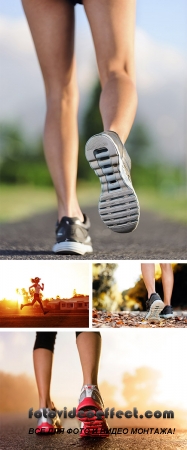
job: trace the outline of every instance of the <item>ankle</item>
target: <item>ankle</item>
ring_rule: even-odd
[[[84,217],[80,208],[79,205],[75,207],[67,206],[66,207],[59,205],[58,210],[58,220],[60,221],[64,216],[72,218],[74,217],[78,218],[81,222],[84,222]]]

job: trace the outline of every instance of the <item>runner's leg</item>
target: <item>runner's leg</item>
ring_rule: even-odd
[[[78,155],[78,129],[77,124],[78,94],[77,90],[74,51],[74,6],[67,0],[22,0],[23,5],[31,31],[42,72],[45,86],[47,109],[44,136],[44,146],[45,156],[56,191],[58,202],[58,218],[60,221],[63,216],[78,217],[82,220],[83,216],[78,204],[76,193],[77,161]]]
[[[171,303],[171,298],[173,289],[174,279],[173,272],[171,264],[167,263],[161,263],[160,266],[161,266],[162,274],[162,280],[164,296],[164,304],[166,305],[170,305]]]
[[[44,315],[45,313],[42,302],[41,300],[37,300],[40,305],[41,308],[43,312]]]
[[[149,263],[142,263],[141,265],[141,269],[143,278],[148,294],[148,298],[150,298],[151,294],[154,293],[155,293],[155,264]]]
[[[39,401],[39,408],[45,408],[47,407],[51,409],[53,406],[50,395],[50,388],[52,368],[53,356],[55,340],[57,332],[37,332],[35,344],[33,354],[33,358],[35,374],[38,389]]]
[[[102,91],[100,101],[100,109],[103,121],[104,131],[111,130],[117,132],[123,142],[125,142],[128,136],[135,117],[137,102],[137,97],[135,85],[134,50],[134,35],[135,13],[135,0],[83,0],[84,7],[89,21],[94,41],[98,66],[102,87]]]
[[[97,379],[98,373],[99,363],[101,348],[101,337],[99,332],[81,332],[77,337],[76,341],[80,359],[82,369],[83,377],[83,385],[97,385]]]
[[[35,304],[36,300],[34,298],[33,301],[26,304],[22,304],[22,308],[26,306],[33,306]]]

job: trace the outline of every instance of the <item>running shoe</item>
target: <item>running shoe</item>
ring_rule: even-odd
[[[59,223],[59,220],[56,225],[56,242],[52,249],[54,253],[63,254],[77,254],[84,255],[85,253],[89,253],[93,252],[92,244],[91,239],[88,232],[90,227],[90,222],[88,217],[84,213],[84,222],[81,222],[77,217],[71,218],[64,216]]]
[[[160,317],[166,319],[172,318],[174,316],[173,314],[173,310],[171,305],[166,305],[162,311],[160,313]]]
[[[104,406],[100,393],[96,385],[84,385],[81,391],[79,402],[76,412],[77,417],[81,422],[81,428],[80,437],[109,437],[109,428],[105,418],[103,410]],[[96,415],[99,410],[101,414]],[[85,413],[85,416],[82,415]]]
[[[120,233],[127,233],[133,231],[138,225],[140,213],[139,202],[133,187],[130,174],[131,166],[131,160],[126,150],[117,133],[111,131],[107,131],[93,136],[87,141],[85,150],[87,159],[91,167],[99,178],[101,183],[101,193],[98,208],[100,216],[105,225],[113,231]]]
[[[54,434],[55,432],[55,428],[60,428],[61,426],[61,422],[59,416],[55,407],[51,409],[47,408],[41,408],[40,410],[42,414],[41,416],[38,420],[38,422],[36,430],[36,434],[46,434],[46,433],[50,434],[50,433]],[[54,418],[50,418],[47,414],[51,411],[56,412],[56,416]],[[45,413],[45,417],[44,415]]]
[[[159,322],[160,320],[160,313],[163,309],[164,305],[164,303],[161,299],[158,293],[153,293],[147,301],[146,304],[147,309],[149,309],[149,311],[147,315],[146,314],[146,319],[150,320],[148,321]]]

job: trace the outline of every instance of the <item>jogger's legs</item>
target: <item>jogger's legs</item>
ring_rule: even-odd
[[[26,0],[22,0],[23,5],[31,31],[42,72],[45,86],[47,109],[44,136],[44,146],[45,156],[56,191],[58,202],[58,219],[60,220],[64,216],[83,218],[77,199],[76,192],[77,163],[78,155],[78,131],[77,122],[78,96],[75,73],[74,42],[74,7],[66,0]]]
[[[42,310],[43,314],[45,313],[42,302],[40,301],[37,302],[39,303]]]
[[[52,404],[50,396],[50,389],[51,375],[52,367],[53,353],[49,350],[43,348],[39,348],[39,349],[34,350],[33,355],[35,374],[38,390],[39,400],[39,408],[52,408]]]
[[[95,48],[102,89],[100,101],[100,109],[102,117],[104,130],[111,130],[117,132],[123,142],[125,142],[128,136],[135,117],[137,102],[137,97],[135,85],[134,50],[134,35],[135,13],[135,0],[83,0],[84,7],[89,21],[93,37]]]
[[[77,342],[77,346],[79,353],[80,360],[82,368],[83,378],[83,385],[89,384],[93,385],[97,385],[97,379],[98,373],[99,363],[101,348],[101,338],[100,333],[96,332],[83,332],[78,335],[76,342]]]
[[[167,263],[161,263],[160,266],[161,266],[162,276],[162,281],[164,296],[164,304],[166,305],[170,305],[171,303],[171,299],[174,281],[173,271],[172,268],[171,264]]]
[[[33,355],[34,366],[39,398],[39,408],[46,408],[44,407],[52,408],[53,405],[51,401],[50,392],[50,387],[52,370],[53,354],[56,335],[56,332],[37,332]],[[100,354],[101,346],[101,338],[99,332],[82,332],[77,335],[77,343],[83,374],[83,384],[93,384],[97,385],[97,378]]]
[[[23,308],[23,307],[28,306],[33,306],[35,304],[36,300],[34,298],[33,301],[26,304],[22,304],[22,310]]]
[[[155,293],[155,264],[153,263],[142,263],[141,265],[141,269],[143,278],[148,294],[148,298],[150,298],[151,294],[154,293]]]
[[[39,408],[45,408],[47,407],[51,409],[53,405],[51,401],[50,394],[50,388],[52,369],[53,356],[54,346],[56,334],[55,332],[38,332],[36,338],[33,354],[33,358],[35,374],[37,384],[39,399]]]

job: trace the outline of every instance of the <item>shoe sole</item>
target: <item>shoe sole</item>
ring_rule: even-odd
[[[49,424],[45,422],[40,425],[36,427],[35,433],[39,435],[44,434],[55,434],[55,428],[54,426]]]
[[[102,438],[100,437],[105,438],[109,437],[109,431],[107,427],[103,426],[103,422],[102,421],[94,420],[96,421],[92,421],[92,423],[88,425],[89,424],[85,422],[81,422],[81,428],[80,437],[83,438],[87,437]]]
[[[173,318],[175,316],[173,314],[169,314],[163,315],[160,314],[160,318],[169,319],[169,318]]]
[[[93,251],[93,249],[91,245],[81,244],[83,243],[71,242],[70,242],[66,241],[68,242],[63,242],[57,243],[53,246],[52,250],[54,253],[63,254],[78,254],[83,255],[87,253],[92,253]]]
[[[92,397],[87,397],[80,403],[79,404],[77,408],[77,413],[80,410],[84,410],[86,407],[87,411],[89,408],[93,410],[93,409],[97,410],[101,410],[102,409],[101,405],[92,399]]]
[[[95,416],[91,418],[85,417],[85,421],[84,419],[77,416],[77,419],[81,421],[81,428],[80,437],[108,437],[109,435],[108,427],[107,426],[104,417],[104,421],[102,420],[98,420]],[[90,397],[87,397],[79,404],[76,411],[76,415],[77,415],[79,411],[98,411],[102,410],[102,408],[100,404],[95,401]]]
[[[164,304],[162,300],[155,300],[150,307],[150,310],[146,316],[146,319],[150,321],[160,322],[160,313],[163,309],[164,308]]]
[[[86,145],[85,151],[87,160],[97,176],[99,177],[101,185],[101,193],[98,208],[100,216],[105,225],[113,231],[120,233],[127,233],[135,230],[138,224],[140,214],[138,198],[123,166],[120,154],[117,146],[110,136],[104,134],[100,135],[96,135],[90,138]]]

